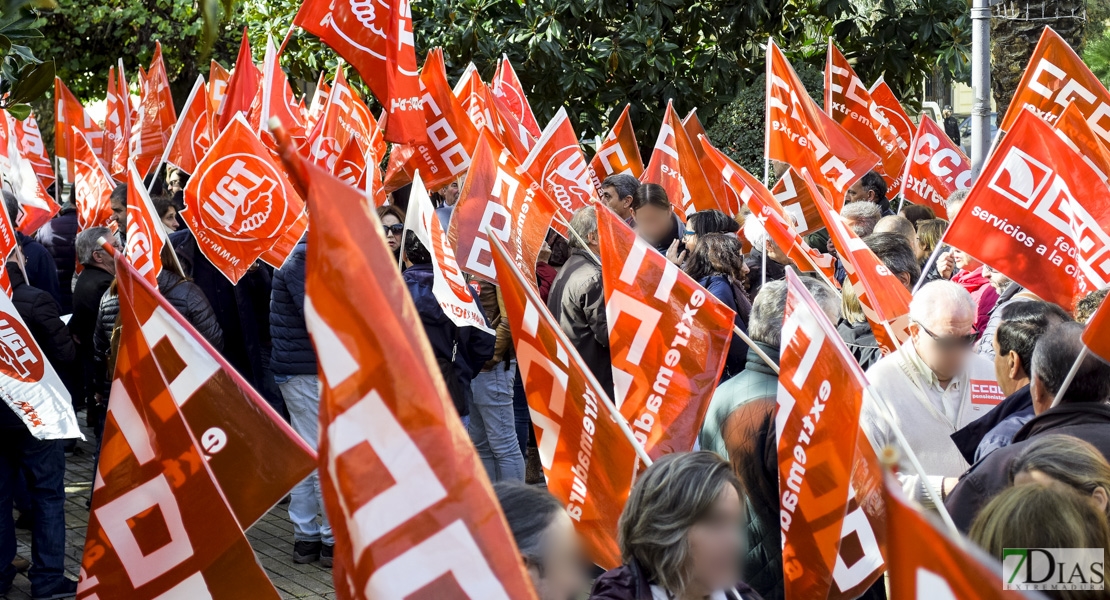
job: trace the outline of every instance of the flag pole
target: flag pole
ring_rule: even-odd
[[[1089,351],[1085,343],[1081,350],[1056,394],[1050,407],[1053,408],[1060,404],[1064,395],[1073,381],[1079,370],[1082,364],[1089,355]]]
[[[768,233],[765,227],[764,229],[763,236],[764,237],[762,246],[761,261],[761,287],[766,285],[767,281],[767,261],[768,239]]]
[[[733,326],[733,333],[748,345],[749,348],[753,351],[777,374],[779,374],[779,367],[764,351],[757,346],[758,345],[735,324]]]
[[[935,264],[944,245],[942,239],[932,253],[922,269],[921,276],[911,292],[911,296],[916,293],[923,286],[927,279],[926,275],[932,268]]]

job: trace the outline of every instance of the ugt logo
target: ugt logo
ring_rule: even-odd
[[[11,316],[0,312],[0,372],[19,380],[32,383],[41,380],[45,371],[44,360],[34,343],[27,329],[17,320]]]
[[[202,212],[208,226],[228,239],[241,240],[265,239],[276,236],[281,230],[286,211],[284,189],[280,182],[280,176],[275,169],[258,158],[248,154],[232,154],[217,161],[206,171],[200,184],[201,196],[206,199],[202,206]]]
[[[1004,548],[1002,552],[1002,577],[1004,590],[1105,590],[1104,548]]]

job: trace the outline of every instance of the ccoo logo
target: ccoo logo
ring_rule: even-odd
[[[202,204],[199,219],[205,228],[229,241],[252,241],[275,237],[281,232],[286,219],[286,209],[285,190],[281,183],[281,175],[272,165],[251,154],[236,153],[220,158],[203,173],[198,189]]]
[[[1051,169],[1031,156],[1016,147],[1011,147],[1003,161],[1002,168],[998,169],[989,183],[989,187],[996,192],[1010,199],[1027,210],[1041,194],[1052,178],[1053,173]]]

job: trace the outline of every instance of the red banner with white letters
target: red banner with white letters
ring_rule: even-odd
[[[903,196],[907,201],[932,208],[938,219],[948,219],[944,203],[952,193],[970,187],[972,175],[970,162],[959,147],[955,145],[938,124],[923,113],[908,158]]]
[[[607,136],[590,162],[590,172],[596,188],[600,192],[602,182],[610,175],[624,173],[640,178],[644,171],[638,143],[635,136],[635,131],[629,115],[630,105],[626,105]]]
[[[132,161],[129,162],[127,185],[127,218],[126,243],[124,254],[139,274],[153,286],[157,287],[157,277],[162,269],[161,250],[169,242],[165,230],[148,194],[141,175]]]
[[[502,56],[490,85],[493,95],[504,102],[509,111],[513,116],[533,138],[538,138],[541,134],[539,126],[519,79],[507,56]]]
[[[131,135],[131,101],[121,60],[118,74],[114,66],[109,68],[106,100],[102,157],[108,167],[109,172],[114,179],[125,182],[127,175],[127,165]]]
[[[597,212],[605,303],[614,386],[614,402],[629,423],[635,436],[653,459],[666,454],[691,451],[724,365],[732,335],[735,313],[638,236],[609,209],[599,206]]]
[[[141,174],[145,177],[156,167],[164,152],[177,120],[168,78],[162,56],[160,43],[156,43],[155,53],[150,67],[141,83],[142,95],[135,114],[128,153],[128,158],[134,161]]]
[[[908,153],[915,129],[914,124],[885,80],[880,76],[868,91],[877,105],[879,111],[894,128],[898,132],[899,148],[903,153]]]
[[[704,143],[698,140],[704,138],[706,143],[712,144],[694,108],[683,120],[683,127],[686,131],[694,149],[707,181],[723,212],[733,217],[739,214],[743,203],[725,180],[710,155],[705,150]]]
[[[787,169],[772,188],[771,192],[778,203],[793,217],[795,230],[803,236],[824,228],[814,199],[800,175],[791,167]],[[820,251],[825,249],[815,249]]]
[[[380,155],[386,149],[377,123],[369,109],[348,83],[341,67],[332,85],[323,114],[307,137],[308,158],[314,163],[322,166],[327,169],[333,169],[339,156],[351,139],[357,139],[366,147],[373,144]]]
[[[574,212],[580,208],[590,205],[597,200],[597,192],[590,179],[587,164],[565,109],[561,107],[538,139],[521,166],[557,204],[561,215],[568,221]]]
[[[19,212],[15,228],[26,235],[32,235],[61,209],[53,198],[49,195],[43,182],[48,174],[50,183],[54,181],[53,172],[45,158],[34,153],[45,151],[36,124],[27,125],[27,121],[34,121],[32,116],[21,123],[5,112],[0,117],[5,123],[0,128],[7,140],[0,140],[0,146],[7,151],[0,151],[0,163],[4,166],[0,175],[17,197],[19,205]],[[41,168],[45,164],[45,174]],[[21,125],[27,128],[21,130]]]
[[[718,209],[729,214],[728,207],[720,204],[706,178],[694,147],[670,101],[667,107],[649,164],[640,178],[642,182],[659,184],[665,189],[675,211],[684,221],[691,214],[700,210]]]
[[[321,378],[319,472],[324,500],[336,539],[334,574],[338,599],[414,598],[535,599],[529,578],[482,465],[452,403],[415,308],[384,239],[380,222],[364,206],[358,192],[313,164],[304,165],[309,177],[308,199],[313,225],[309,230],[305,307],[306,323],[318,351]]]
[[[1072,102],[1063,112],[1056,121],[1055,126],[1056,133],[1076,152],[1083,158],[1088,165],[1093,168],[1104,182],[1110,180],[1110,151],[1106,146],[1107,142],[1098,137],[1084,118],[1077,105]]]
[[[98,159],[85,136],[77,128],[73,128],[71,134],[75,141],[73,157],[71,163],[74,168],[74,193],[78,215],[78,225],[80,232],[90,227],[111,226],[113,213],[111,208],[110,196],[115,184],[102,163]]]
[[[59,77],[55,77],[54,93],[55,111],[55,155],[67,162],[66,180],[75,182],[74,163],[77,152],[77,137],[72,133],[74,129],[84,134],[94,156],[99,158],[103,145],[103,131]]]

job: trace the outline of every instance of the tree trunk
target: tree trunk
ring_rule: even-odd
[[[1027,3],[1002,4],[1008,11],[1012,8],[1016,9],[1016,18],[999,18],[997,8],[991,22],[991,89],[1000,119],[1006,112],[1043,30],[1046,25],[1051,27],[1080,54],[1086,23],[1080,18],[1073,18],[1073,14],[1080,16],[1084,14],[1085,3],[1080,0],[1067,0],[1057,1],[1035,0]]]

